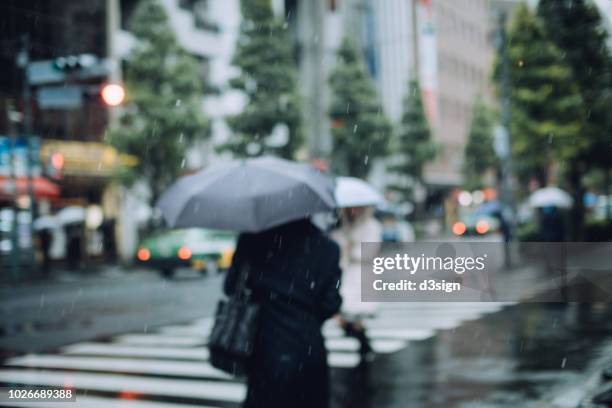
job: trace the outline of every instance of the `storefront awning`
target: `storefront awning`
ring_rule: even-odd
[[[29,193],[29,179],[26,177],[20,177],[16,179],[13,187],[13,180],[6,177],[0,177],[0,198],[5,199],[11,199],[15,193],[15,188],[18,195],[25,195]],[[33,187],[33,193],[36,198],[58,198],[60,195],[60,187],[56,184],[43,177],[35,177],[32,179]]]
[[[119,154],[112,146],[98,142],[70,141],[46,139],[42,141],[41,152],[41,158],[43,163],[48,162],[51,156],[55,153],[61,154],[63,162],[62,174],[66,176],[88,178],[107,178],[112,176],[120,166],[133,166],[138,161],[135,157],[127,155]]]

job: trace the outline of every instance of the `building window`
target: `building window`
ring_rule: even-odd
[[[219,25],[210,18],[209,5],[209,0],[198,0],[193,3],[192,11],[194,16],[194,21],[196,28],[216,32],[220,31]]]
[[[200,0],[179,0],[179,4],[178,2],[180,8],[190,11],[193,11],[195,4]]]

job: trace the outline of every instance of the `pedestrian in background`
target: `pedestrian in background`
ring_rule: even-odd
[[[247,287],[252,291],[252,299],[260,305],[259,327],[252,359],[248,372],[248,391],[244,406],[248,408],[329,407],[329,370],[327,362],[327,355],[321,330],[322,323],[338,312],[342,301],[339,292],[341,271],[339,266],[340,251],[337,245],[308,220],[304,219],[285,224],[259,233],[244,233],[240,235],[232,264],[225,281],[224,289],[227,296],[234,293],[239,275],[244,265],[248,265]]]
[[[82,243],[83,235],[83,225],[79,223],[74,223],[66,226],[67,248],[67,256],[69,268],[72,270],[79,270],[82,268],[83,254],[82,248],[83,242]]]
[[[341,313],[337,318],[346,335],[356,338],[360,344],[360,352],[363,358],[372,351],[363,322],[364,317],[375,314],[377,306],[374,302],[361,302],[361,264],[362,260],[361,243],[368,242],[379,245],[382,233],[382,225],[373,217],[373,207],[349,207],[341,210],[340,227],[331,234],[333,238],[340,246],[342,252],[341,261],[341,267],[343,272],[341,293],[343,300]],[[372,254],[379,252],[375,249]]]
[[[52,242],[52,234],[50,230],[45,228],[38,231],[40,247],[42,258],[42,271],[44,276],[48,277],[50,270],[50,250]]]

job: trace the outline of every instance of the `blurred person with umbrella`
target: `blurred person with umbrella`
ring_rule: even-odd
[[[566,234],[565,222],[562,210],[571,208],[573,205],[573,199],[566,191],[554,186],[550,186],[536,190],[531,194],[528,200],[529,205],[538,210],[539,228],[540,239],[544,242],[565,242]]]
[[[329,403],[329,370],[321,326],[324,321],[338,312],[342,301],[339,294],[340,276],[340,251],[337,245],[310,222],[309,217],[318,212],[331,211],[335,208],[333,180],[311,166],[272,158],[259,158],[232,162],[205,170],[177,181],[161,198],[158,205],[169,225],[173,227],[201,227],[241,231],[235,253],[223,290],[230,298],[246,287],[251,301],[259,306],[259,313],[252,354],[247,361],[248,390],[244,407],[327,407]]]
[[[34,220],[33,225],[34,230],[37,231],[40,248],[42,256],[42,271],[44,276],[47,277],[50,271],[50,250],[52,243],[52,230],[59,227],[59,222],[56,217],[49,215],[45,215]]]
[[[343,273],[342,278],[343,284],[341,290],[343,304],[341,312],[338,316],[338,322],[348,336],[356,338],[360,344],[360,353],[364,357],[372,351],[363,322],[363,317],[375,314],[377,307],[375,303],[361,301],[361,269],[362,255],[361,242],[379,243],[382,235],[382,226],[374,217],[374,206],[384,203],[384,197],[365,181],[350,177],[338,177],[335,191],[336,203],[341,210],[340,217],[340,227],[332,233],[332,237],[339,244],[342,251],[341,264]]]
[[[63,224],[66,232],[66,252],[68,265],[71,270],[78,270],[82,268],[83,254],[84,223],[86,218],[86,212],[85,208],[79,206],[73,205],[64,208],[58,212],[56,216],[60,223]]]

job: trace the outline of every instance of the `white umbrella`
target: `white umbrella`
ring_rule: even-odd
[[[336,180],[335,196],[338,209],[339,208],[356,207],[367,206],[375,206],[385,202],[384,196],[368,183],[360,179],[352,177],[338,177]]]
[[[59,211],[56,216],[59,220],[61,224],[66,224],[81,223],[85,221],[86,217],[86,212],[85,208],[77,206],[68,206]]]
[[[49,215],[45,215],[38,218],[33,222],[33,226],[35,230],[55,229],[55,228],[59,227],[60,223],[58,219],[54,216]]]
[[[529,198],[529,205],[536,208],[547,207],[571,208],[573,205],[573,199],[567,192],[557,187],[545,187],[534,192]]]

